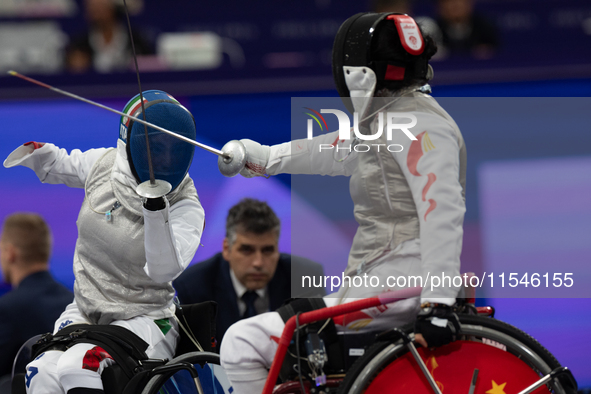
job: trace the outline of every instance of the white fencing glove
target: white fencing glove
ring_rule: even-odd
[[[244,168],[239,172],[243,177],[250,178],[257,176],[268,177],[266,173],[271,149],[269,145],[262,145],[255,141],[248,139],[242,139],[241,141],[245,146],[247,154],[247,160]]]

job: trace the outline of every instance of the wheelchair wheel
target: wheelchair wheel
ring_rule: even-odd
[[[460,393],[468,391],[475,369],[479,369],[474,393],[480,394],[491,393],[519,392],[560,366],[557,360],[531,336],[506,323],[487,317],[467,315],[459,315],[461,326],[461,340],[432,350],[423,348],[417,349],[442,392],[447,393]],[[356,361],[348,372],[338,392],[344,394],[380,394],[395,393],[432,394],[433,392],[418,365],[401,340],[377,342],[366,350],[365,354]],[[550,383],[537,389],[534,393],[572,394],[558,382],[552,380]],[[412,327],[406,327],[405,332],[412,333]]]
[[[220,362],[219,355],[211,352],[193,352],[184,354],[169,361],[165,366],[170,366],[180,363],[189,363],[194,365],[199,375],[199,379],[206,393],[212,392],[225,393],[224,381],[221,386],[214,376],[214,370],[212,366],[219,366]],[[142,394],[177,394],[198,393],[194,381],[189,372],[185,370],[162,373],[154,376],[150,379],[142,391]],[[216,387],[216,381],[218,388],[213,390],[206,389],[209,387]]]

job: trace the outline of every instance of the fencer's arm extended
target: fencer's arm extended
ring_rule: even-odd
[[[148,276],[158,283],[170,282],[180,275],[189,264],[194,256],[199,245],[204,225],[204,211],[200,203],[192,199],[184,199],[171,206],[166,200],[166,208],[156,211],[150,211],[143,207],[144,220],[146,263],[144,269]]]
[[[463,227],[465,204],[459,179],[460,167],[460,149],[458,137],[450,124],[436,118],[423,120],[423,125],[420,120],[418,127],[426,131],[419,134],[417,142],[405,139],[403,152],[393,154],[403,171],[412,193],[419,217],[421,254],[423,278],[429,273],[430,277],[444,275],[452,278],[460,275],[460,255],[462,247]],[[459,289],[447,284],[431,288],[431,279],[424,285],[421,301],[454,305]]]
[[[45,143],[42,147],[35,149],[33,145],[23,145],[11,152],[4,162],[4,167],[8,168],[20,165],[32,169],[43,183],[58,184],[64,184],[70,187],[80,188],[84,188],[85,182],[89,172],[94,164],[107,150],[107,148],[91,149],[84,152],[77,149],[72,150],[69,154],[65,149],[59,148],[53,144],[49,143]]]
[[[336,131],[307,139],[300,139],[271,146],[263,146],[264,149],[268,150],[269,157],[263,159],[259,158],[255,159],[256,163],[266,169],[266,173],[270,175],[275,175],[283,173],[290,174],[310,174],[336,176],[342,175],[349,176],[351,175],[356,164],[356,155],[354,151],[348,159],[340,162],[333,159],[333,152],[336,148],[330,146],[338,141],[338,131]],[[247,142],[245,145],[250,156],[251,145]]]
[[[338,131],[336,131],[307,139],[300,139],[272,146],[267,170],[270,175],[274,175],[282,173],[297,174],[310,174],[336,176],[342,175],[349,176],[352,174],[356,159],[356,155],[354,151],[348,159],[340,162],[334,159],[333,149],[327,147],[330,145],[335,145],[338,141]]]

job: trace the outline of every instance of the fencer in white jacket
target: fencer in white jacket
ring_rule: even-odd
[[[4,162],[4,167],[23,166],[31,168],[42,182],[85,189],[85,197],[77,220],[78,234],[73,265],[76,280],[74,286],[75,298],[56,322],[54,333],[67,325],[76,323],[117,325],[131,330],[148,344],[147,355],[152,358],[171,359],[174,355],[179,335],[177,324],[174,320],[174,290],[171,283],[190,263],[199,245],[204,225],[204,211],[199,201],[192,179],[187,174],[171,193],[163,198],[163,205],[156,210],[147,209],[141,198],[135,191],[138,181],[131,171],[124,139],[118,139],[117,148],[92,149],[84,152],[76,149],[69,152],[50,143],[28,143],[14,150]],[[34,394],[47,393],[99,393],[103,388],[100,374],[106,366],[114,362],[108,353],[98,346],[81,343],[73,346],[66,351],[47,351],[27,366],[27,391]]]
[[[250,158],[242,174],[247,177],[265,174],[314,174],[350,177],[350,191],[354,206],[354,214],[359,226],[354,238],[345,275],[353,276],[365,274],[381,278],[380,286],[342,286],[337,293],[324,297],[325,305],[330,306],[376,295],[384,291],[393,290],[396,286],[383,286],[387,277],[405,277],[434,275],[459,276],[465,206],[464,195],[466,163],[466,151],[462,136],[455,122],[438,103],[421,88],[428,78],[407,78],[394,88],[383,82],[384,76],[367,66],[349,66],[344,63],[346,91],[341,97],[358,96],[352,103],[361,116],[364,133],[376,135],[379,124],[378,112],[412,114],[418,121],[410,130],[415,139],[409,138],[400,132],[390,142],[385,131],[377,140],[367,141],[368,148],[354,150],[345,161],[334,160],[334,149],[326,149],[331,145],[352,143],[340,140],[337,132],[268,147],[250,140],[243,140]],[[261,393],[285,323],[277,312],[270,312],[235,323],[227,332],[221,348],[222,363],[238,394]],[[429,311],[420,322],[425,336],[417,335],[419,343],[433,345],[448,342],[457,326],[457,318],[449,314],[447,308],[455,302],[459,289],[456,285],[424,286],[420,299],[411,299],[384,307],[368,309],[348,320],[334,319],[338,330],[375,331],[402,325],[416,320],[422,303]],[[396,25],[383,14],[361,14],[375,19],[374,25],[361,23],[361,30],[371,26],[373,32],[380,23]],[[441,312],[438,324],[444,324],[431,330],[434,308]],[[394,142],[401,146],[389,151],[386,147]],[[447,338],[439,342],[441,334]]]

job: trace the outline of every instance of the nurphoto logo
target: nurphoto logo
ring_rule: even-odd
[[[417,120],[416,116],[410,113],[392,112],[380,112],[377,114],[378,120],[378,126],[376,132],[372,134],[362,134],[359,129],[359,113],[354,111],[353,122],[352,126],[349,117],[344,111],[333,109],[321,109],[320,112],[310,108],[304,107],[313,113],[305,112],[312,118],[307,120],[307,139],[313,139],[314,120],[323,132],[325,127],[328,132],[328,127],[325,119],[321,114],[332,114],[336,116],[339,124],[339,138],[332,144],[320,144],[319,151],[336,149],[336,151],[344,150],[360,152],[366,152],[370,150],[371,146],[375,146],[379,152],[380,147],[384,147],[391,152],[400,152],[404,149],[402,145],[389,142],[393,140],[394,131],[399,130],[408,138],[413,141],[418,139],[408,130],[417,125]],[[389,144],[379,143],[370,144],[358,143],[353,143],[348,146],[341,146],[337,145],[338,140],[352,140],[352,130],[355,139],[361,141],[374,141],[382,137],[385,128],[385,137]],[[400,123],[401,120],[410,120],[410,122]]]

